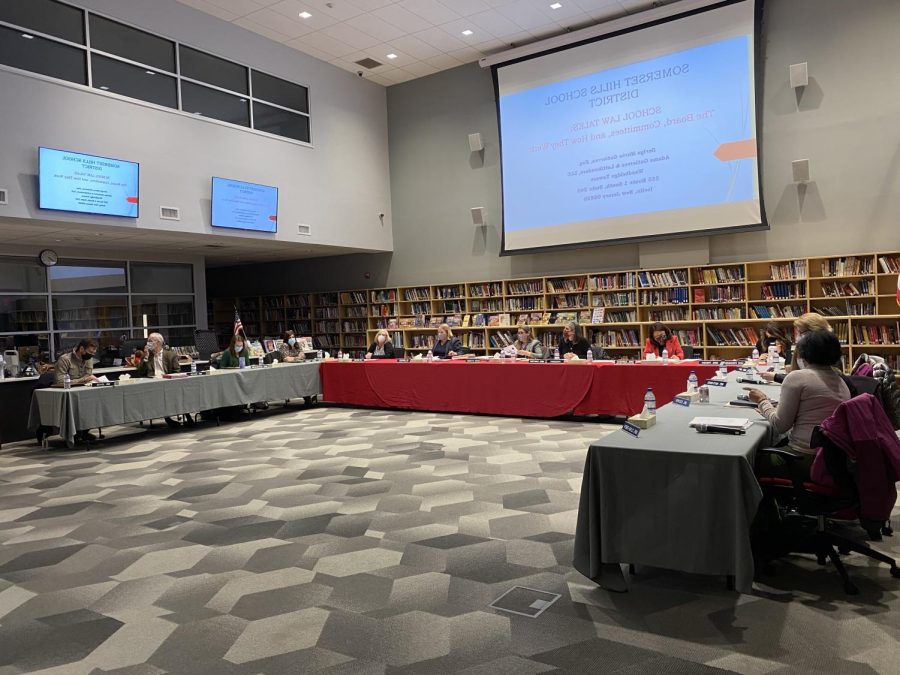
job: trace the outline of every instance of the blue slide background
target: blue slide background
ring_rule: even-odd
[[[277,216],[278,190],[274,187],[214,177],[212,185],[212,225],[218,227],[266,232],[277,232],[277,221],[271,220],[269,216]]]
[[[139,203],[128,202],[128,198],[138,198],[139,167],[137,163],[41,147],[39,151],[39,194],[40,208],[96,214],[138,218]]]
[[[719,144],[755,137],[750,96],[750,36],[740,36],[585,76],[500,97],[504,214],[506,230],[519,230],[627,215],[755,199],[756,158],[722,162],[713,155]],[[668,155],[669,160],[621,168],[625,170],[645,169],[641,175],[622,179],[657,176],[651,193],[586,201],[578,188],[592,185],[589,175],[571,177],[566,174],[584,168],[579,162],[649,148],[657,150],[643,158]],[[690,72],[569,101],[545,105],[549,96],[684,64],[690,64]],[[662,121],[660,128],[585,142],[554,150],[531,152],[530,146],[655,122]],[[662,113],[573,131],[574,124],[661,105]],[[638,98],[591,108],[591,98],[634,89],[641,91]],[[713,109],[713,116],[697,121],[666,126],[666,119]],[[619,161],[634,161],[641,157],[628,157]]]

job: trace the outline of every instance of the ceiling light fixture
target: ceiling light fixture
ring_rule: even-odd
[[[466,36],[470,36],[473,35],[473,31],[468,29],[462,31],[462,35]]]
[[[156,75],[154,74],[156,73],[150,70],[145,70],[145,73],[152,76],[152,75]]]
[[[305,19],[311,18],[312,14],[306,11],[303,11],[299,13],[299,17]]]
[[[558,2],[557,2],[550,4],[550,8],[555,10],[561,8],[562,6],[562,4]]]
[[[22,37],[26,39],[32,39],[35,37],[32,35],[23,33],[21,36]]]
[[[398,58],[398,56],[394,53],[390,53],[385,56],[389,59],[393,59],[391,60]]]

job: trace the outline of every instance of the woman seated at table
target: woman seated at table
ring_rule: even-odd
[[[218,364],[220,368],[238,368],[240,365],[240,358],[245,358],[245,363],[249,363],[249,348],[243,335],[233,335],[227,349],[220,354]]]
[[[448,324],[444,323],[439,326],[437,330],[437,338],[431,349],[432,353],[435,358],[451,358],[456,356],[461,352],[462,346],[459,338],[453,336],[452,330]]]
[[[645,356],[652,354],[658,358],[662,358],[662,351],[666,350],[668,354],[668,358],[672,360],[684,360],[684,353],[679,340],[666,325],[660,322],[655,322],[650,328],[650,334],[645,343],[644,352]]]
[[[813,331],[820,330],[831,332],[832,328],[826,319],[821,315],[814,312],[806,313],[795,319],[793,324],[794,328],[795,341],[790,357],[785,357],[786,361],[789,360],[790,364],[785,366],[785,371],[789,372],[803,367],[802,362],[798,358],[798,349],[800,341],[805,335]],[[762,372],[759,376],[768,381],[783,382],[787,373]]]
[[[787,363],[791,361],[792,355],[792,343],[790,339],[782,329],[777,322],[771,322],[766,325],[762,336],[759,339],[755,346],[761,358],[767,358],[768,348],[774,346],[778,354]]]
[[[577,324],[573,320],[565,324],[563,330],[563,337],[558,346],[559,354],[561,358],[568,360],[575,358],[586,359],[587,353],[590,349],[590,344],[587,339],[579,335]]]
[[[541,359],[544,355],[544,351],[543,346],[540,341],[534,338],[533,332],[531,327],[527,325],[519,325],[517,332],[517,339],[513,344],[516,350],[517,356],[532,359]]]
[[[279,349],[280,352],[279,359],[284,362],[295,362],[305,360],[305,355],[293,330],[287,330],[282,335],[282,343]]]
[[[365,355],[365,359],[391,359],[396,358],[395,351],[387,329],[380,329],[376,334],[373,342],[368,349]]]
[[[791,372],[786,376],[780,389],[777,407],[770,401],[765,393],[755,388],[747,388],[749,399],[758,405],[758,410],[770,423],[777,434],[788,434],[788,447],[803,455],[802,467],[807,474],[817,451],[809,446],[813,429],[832,414],[840,403],[851,398],[851,393],[841,374],[834,367],[841,359],[841,346],[837,337],[829,331],[817,330],[808,333],[797,345],[798,356],[805,364],[803,368]],[[779,456],[761,455],[757,467],[759,474],[776,476],[788,474],[784,461]]]

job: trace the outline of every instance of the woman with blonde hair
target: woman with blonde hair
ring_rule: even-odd
[[[459,338],[453,336],[452,328],[445,323],[439,326],[437,330],[437,338],[432,348],[432,353],[435,358],[451,358],[458,355],[462,348]]]
[[[798,361],[799,345],[804,336],[818,330],[833,332],[829,323],[823,315],[813,312],[803,314],[794,320],[793,325],[796,337],[796,343],[794,347],[790,364],[785,367],[785,372],[801,369],[804,365]],[[779,373],[765,372],[760,374],[763,379],[768,381],[783,382],[787,373]]]
[[[516,350],[517,356],[532,359],[538,359],[543,358],[543,345],[535,338],[531,327],[527,325],[519,325],[517,332],[517,339],[513,344]]]
[[[389,359],[396,358],[394,347],[391,341],[389,333],[386,329],[379,329],[376,334],[373,343],[368,349],[365,355],[365,359]]]

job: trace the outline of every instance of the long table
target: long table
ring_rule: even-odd
[[[74,444],[75,433],[79,431],[171,416],[179,414],[264,401],[283,400],[321,394],[318,362],[303,362],[268,367],[216,371],[212,374],[170,379],[136,378],[125,384],[103,387],[74,387],[68,390],[56,388],[35,390],[29,413],[29,428],[36,429],[38,425],[56,427],[70,445]]]
[[[569,414],[631,415],[641,412],[647,387],[652,387],[659,407],[686,389],[686,382],[691,370],[695,370],[701,381],[714,375],[716,367],[695,362],[622,364],[607,362],[532,363],[512,360],[448,361],[413,361],[371,360],[360,362],[325,361],[321,365],[323,399],[329,402],[370,407],[530,417],[553,417]]]
[[[771,427],[753,408],[723,407],[747,386],[736,382],[739,373],[730,373],[726,388],[710,387],[710,403],[683,407],[672,403],[658,410],[656,424],[636,437],[619,430],[590,445],[585,465],[574,546],[574,568],[602,586],[621,590],[624,584],[619,563],[628,563],[712,575],[734,576],[736,590],[749,592],[754,572],[748,532],[763,494],[752,470],[756,450],[772,444]],[[731,417],[755,420],[745,435],[699,434],[687,425],[696,416]],[[779,393],[777,384],[761,387],[776,401]]]

